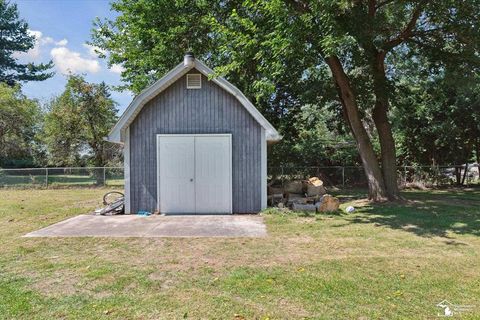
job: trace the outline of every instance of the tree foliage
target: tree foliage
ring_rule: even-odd
[[[439,68],[447,64],[461,70],[478,70],[480,37],[479,27],[480,1],[447,0],[443,1],[411,0],[343,0],[307,1],[303,0],[183,1],[118,0],[111,5],[120,15],[112,20],[96,21],[93,43],[110,52],[109,62],[122,64],[127,70],[122,75],[133,91],[138,92],[180,61],[181,54],[190,49],[240,88],[273,124],[280,128],[285,136],[295,142],[306,131],[300,122],[296,122],[308,105],[336,105],[344,123],[342,132],[349,132],[356,141],[358,150],[369,184],[369,195],[372,200],[398,199],[398,192],[396,167],[397,153],[392,124],[392,100],[396,100],[398,73],[404,60],[414,61],[424,59]]]
[[[12,86],[19,82],[26,81],[40,81],[45,80],[53,76],[53,73],[48,71],[54,66],[52,62],[46,64],[22,63],[18,62],[14,54],[20,52],[26,52],[34,47],[35,43],[35,36],[29,33],[28,25],[24,20],[20,19],[16,3],[10,3],[6,0],[0,0],[0,81]]]
[[[44,137],[48,152],[50,165],[61,166],[93,165],[99,167],[107,165],[118,156],[118,147],[103,140],[116,122],[116,104],[110,97],[109,88],[104,83],[94,84],[86,82],[82,76],[70,75],[63,93],[51,101],[45,118]]]
[[[37,101],[29,99],[22,94],[19,86],[10,87],[5,84],[0,83],[0,166],[9,166],[13,167],[22,166],[35,166],[41,159],[41,153],[42,149],[37,138],[37,135],[40,129],[42,120],[42,114],[41,109]]]
[[[415,163],[425,165],[458,165],[480,160],[480,78],[476,73],[466,77],[466,74],[459,75],[457,70],[442,69],[437,71],[430,70],[426,78],[421,66],[414,64],[408,68],[408,75],[403,77],[398,86],[398,99],[395,103],[394,116],[397,121],[398,144],[401,148],[402,161],[409,163]]]

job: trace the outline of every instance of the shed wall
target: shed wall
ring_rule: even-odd
[[[156,144],[156,134],[189,134],[232,133],[232,204],[234,213],[250,213],[260,211],[262,194],[261,185],[261,150],[262,128],[258,123],[239,102],[236,98],[202,75],[202,89],[186,89],[186,76],[182,77],[146,104],[130,125],[130,191],[131,211],[145,210],[152,211],[156,209],[157,189]],[[198,73],[195,69],[188,73]]]

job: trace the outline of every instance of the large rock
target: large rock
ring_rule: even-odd
[[[339,199],[330,195],[326,194],[325,194],[317,204],[316,204],[318,213],[319,212],[333,212],[338,210],[339,208],[339,203],[340,205]]]

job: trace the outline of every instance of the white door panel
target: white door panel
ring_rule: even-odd
[[[224,135],[188,135],[168,136],[159,136],[158,142],[159,184],[159,190],[160,212],[165,213],[231,213],[232,206],[231,167],[232,163],[231,154],[231,137]]]
[[[231,189],[230,173],[231,169],[230,146],[230,141],[229,137],[221,136],[217,137],[213,136],[207,136],[203,137],[195,137],[195,191],[196,213],[230,213],[231,209],[230,199]]]
[[[160,137],[159,141],[160,169],[160,192],[161,206],[160,211],[163,213],[195,213],[194,160],[194,137]]]

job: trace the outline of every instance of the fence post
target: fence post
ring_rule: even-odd
[[[283,165],[280,166],[281,170],[281,175],[282,189],[284,186],[284,170]]]
[[[103,185],[105,188],[106,184],[106,169],[107,168],[103,167]]]
[[[408,166],[404,165],[404,184],[405,188],[407,184],[407,167]]]
[[[342,166],[342,187],[345,188],[345,168],[346,167]]]
[[[45,177],[45,183],[47,189],[48,187],[48,168],[45,168],[46,172]]]
[[[465,174],[465,184],[468,188],[469,174],[469,170],[468,163],[466,163],[465,171],[464,175]]]

